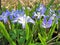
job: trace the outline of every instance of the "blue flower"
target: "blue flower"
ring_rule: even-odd
[[[24,10],[16,10],[15,13],[18,14],[14,16],[16,17],[20,15],[24,16],[23,15],[25,14]]]
[[[44,17],[42,24],[42,27],[45,28],[50,28],[52,25],[52,19],[49,19],[47,22],[47,17]]]
[[[32,18],[36,18],[36,16],[38,20],[39,19],[43,16],[44,17],[46,16],[44,14],[40,14],[40,12],[36,12],[38,13],[34,12]]]
[[[36,12],[33,12],[33,14],[32,18],[36,18],[36,16],[38,16]]]
[[[58,20],[60,17],[59,15],[53,14],[54,15],[50,16],[50,19],[55,20],[55,23],[58,24]]]
[[[11,11],[9,17],[10,19],[11,20],[12,20],[15,12],[15,10],[12,10],[12,13]]]
[[[50,9],[50,13],[49,11],[50,15],[55,14],[55,10]]]
[[[11,20],[16,17],[19,17],[21,14],[23,16],[24,15],[24,11],[22,10],[12,10],[11,15],[10,13],[10,18]]]
[[[46,7],[44,5],[40,4],[39,6],[33,14],[33,16],[31,17],[36,18],[36,16],[38,20],[39,19],[43,16],[44,18],[45,15],[44,14],[46,10]]]
[[[46,7],[42,4],[40,4],[38,8],[37,7],[36,11],[42,13],[40,14],[44,14],[46,10]]]
[[[23,15],[25,16],[20,16],[15,18],[12,22],[14,23],[18,22],[18,23],[22,24],[22,28],[25,28],[27,22],[28,23],[29,22],[34,24],[35,23],[34,20],[32,20],[29,16]]]
[[[52,16],[50,16],[50,19],[54,20],[56,16],[56,14],[52,14]]]
[[[60,13],[60,10],[57,11]]]
[[[5,15],[8,16],[10,15],[10,11],[8,10],[6,10]]]
[[[7,12],[3,12],[1,16],[0,14],[0,20],[3,21],[5,22],[3,23],[7,23],[8,19],[8,17],[9,13]]]

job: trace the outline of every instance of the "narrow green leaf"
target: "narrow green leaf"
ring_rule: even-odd
[[[54,21],[53,24],[48,34],[48,40],[50,40],[51,39],[54,32],[56,25]]]
[[[30,11],[26,8],[28,7],[25,7],[25,11],[26,15],[30,15],[29,14]]]
[[[19,10],[22,9],[22,6],[19,0],[18,1],[17,9]]]
[[[0,16],[2,14],[2,10],[0,8]]]
[[[45,40],[47,39],[46,29],[41,26],[42,24],[42,19],[40,19],[40,30],[39,28],[40,33]]]
[[[60,4],[57,4],[55,10],[58,10],[60,6]]]
[[[42,44],[43,45],[47,45],[45,40],[44,39],[41,35],[42,34],[38,33],[38,37],[40,40]]]
[[[27,45],[36,45],[34,43],[30,43]]]
[[[27,23],[26,26],[26,30],[25,28],[26,34],[26,40],[30,39],[29,38],[29,27]]]
[[[48,15],[50,7],[53,3],[55,0],[50,0],[50,3],[46,6],[47,10],[46,9],[45,15]]]
[[[0,30],[1,32],[7,40],[8,40],[11,45],[16,45],[14,41],[13,41],[9,35],[9,34],[5,28],[4,24],[1,22],[0,23]]]

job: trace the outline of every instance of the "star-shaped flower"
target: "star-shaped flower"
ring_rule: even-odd
[[[5,11],[7,12],[3,12],[1,16],[0,14],[0,20],[4,22],[5,24],[8,20],[8,16],[10,15],[10,11],[8,10]]]
[[[49,19],[47,22],[47,17],[44,17],[42,24],[42,27],[45,28],[50,28],[52,24],[52,19]]]
[[[43,16],[44,17],[46,16],[44,14],[40,14],[40,12],[36,12],[38,13],[34,12],[33,15],[32,19],[33,18],[36,18],[36,16],[38,20],[39,19]]]
[[[36,11],[42,13],[40,14],[44,14],[46,10],[46,7],[42,4],[40,4],[38,8],[37,7]]]
[[[25,14],[23,10],[12,10],[12,11],[9,17],[10,17],[11,20],[16,17],[20,17],[18,16],[23,15]]]
[[[20,16],[15,18],[12,22],[14,23],[18,22],[18,23],[22,24],[22,28],[25,28],[27,22],[28,23],[29,22],[34,24],[35,23],[33,19],[32,20],[29,16],[23,15],[25,16]]]
[[[59,15],[54,14],[53,13],[51,17],[50,15],[50,19],[55,20],[55,23],[58,24],[58,20],[60,17]]]

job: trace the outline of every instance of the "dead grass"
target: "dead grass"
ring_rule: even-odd
[[[43,5],[47,5],[50,1],[51,0],[20,0],[20,2],[22,5],[23,6],[29,6],[33,7],[35,4],[39,2],[45,4]],[[14,7],[12,8],[16,9],[18,2],[18,0],[2,0],[2,7],[5,6],[8,10],[10,7]],[[60,3],[60,0],[55,0],[54,4]]]

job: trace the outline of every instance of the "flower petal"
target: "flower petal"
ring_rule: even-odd
[[[35,23],[33,19],[31,19],[28,15],[27,17],[27,22],[33,23],[34,24]]]

